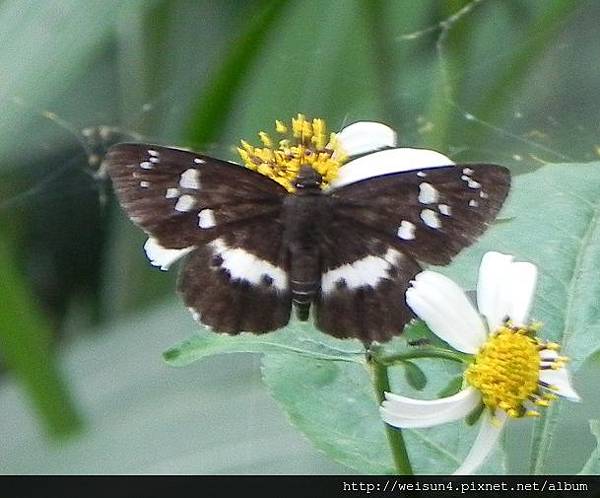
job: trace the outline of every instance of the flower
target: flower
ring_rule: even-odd
[[[309,119],[301,113],[289,125],[279,120],[275,122],[276,140],[264,131],[258,133],[262,146],[254,146],[243,140],[237,150],[244,166],[276,181],[292,194],[295,190],[294,181],[302,165],[310,165],[321,177],[321,187],[324,191],[376,176],[420,168],[442,167],[455,164],[446,156],[433,150],[397,147],[397,135],[393,129],[382,123],[371,121],[358,121],[343,128],[337,133],[328,133],[324,119]],[[190,252],[191,248],[171,249],[162,247],[155,238],[149,237],[144,247],[151,264],[165,270],[176,261]]]
[[[389,425],[400,428],[424,428],[458,420],[468,415],[483,404],[485,408],[482,418],[479,433],[468,455],[455,474],[468,474],[474,472],[484,461],[495,445],[507,420],[527,416],[539,416],[538,407],[546,407],[559,395],[574,401],[581,400],[572,387],[565,365],[567,358],[558,355],[560,347],[557,343],[543,341],[537,335],[541,325],[527,321],[536,286],[537,267],[530,263],[512,261],[514,257],[496,252],[488,252],[482,259],[477,287],[477,311],[457,284],[441,274],[431,271],[424,271],[417,275],[406,293],[407,303],[435,334],[455,349],[473,356],[463,375],[463,389],[455,395],[435,400],[418,400],[386,392],[380,411],[383,419]]]

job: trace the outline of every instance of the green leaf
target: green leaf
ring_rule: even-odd
[[[596,475],[600,474],[600,420],[590,420],[589,423],[591,432],[594,436],[596,438],[597,446],[592,452],[588,460],[579,473],[579,475]]]
[[[404,372],[405,378],[408,384],[415,389],[420,391],[424,389],[427,383],[427,378],[422,369],[421,369],[414,363],[410,361],[405,361],[401,363],[404,368]]]
[[[458,375],[448,382],[449,383],[438,392],[437,397],[446,397],[451,396],[459,392],[462,387],[463,381],[463,375]]]
[[[236,336],[231,336],[209,332],[200,333],[167,350],[163,355],[166,362],[173,366],[186,366],[195,361],[216,354],[245,352],[258,353],[283,353],[296,354],[325,360],[361,363],[365,362],[365,349],[358,340],[348,341],[338,340],[318,332],[302,323],[294,323],[286,328],[273,333],[258,335],[244,333]]]
[[[455,278],[465,288],[473,288],[477,277],[476,270],[484,252],[494,250],[515,255],[520,260],[533,262],[539,268],[539,284],[531,317],[543,321],[542,336],[562,344],[564,353],[573,359],[569,367],[574,374],[574,385],[578,384],[577,370],[589,356],[600,350],[600,280],[597,275],[597,269],[600,265],[600,203],[597,196],[600,191],[600,163],[579,164],[549,164],[531,173],[514,178],[514,185],[504,214],[514,217],[513,222],[492,226],[479,244],[461,254],[450,268],[439,270]],[[561,400],[552,405],[537,424],[532,441],[530,473],[541,473],[552,447],[555,428],[561,407],[569,401]]]
[[[285,11],[287,0],[267,0],[260,3],[259,12],[248,13],[248,28],[232,45],[231,51],[220,68],[215,78],[193,106],[192,119],[188,128],[187,138],[190,143],[205,144],[219,136],[229,114],[223,111],[231,107],[245,77],[260,53],[266,36],[279,16]]]
[[[0,308],[0,352],[11,372],[18,378],[49,433],[56,436],[70,434],[80,427],[81,422],[67,385],[57,364],[52,345],[52,332],[23,278],[15,268],[12,253],[6,240],[0,239],[0,265],[3,269],[0,281],[0,294],[2,301]]]
[[[315,445],[336,461],[350,467],[363,474],[391,474],[395,471],[383,424],[379,416],[376,398],[367,365],[345,362],[332,362],[290,355],[267,354],[263,358],[263,378],[273,396],[287,413],[292,424],[307,435]],[[479,427],[469,427],[459,422],[428,429],[403,431],[412,465],[416,473],[450,473],[456,469],[469,448]],[[482,468],[482,473],[494,473],[503,472],[503,452],[499,447],[491,457],[488,464]],[[439,360],[426,372],[434,374],[444,373]]]
[[[472,412],[468,414],[465,420],[465,423],[470,426],[475,424],[480,418],[482,414],[485,407],[485,406],[482,402],[480,405],[475,408]]]

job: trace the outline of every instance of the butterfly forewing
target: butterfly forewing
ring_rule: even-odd
[[[241,166],[182,150],[143,144],[122,144],[112,148],[107,154],[106,163],[120,202],[131,219],[155,239],[162,248],[175,249],[190,248],[191,252],[185,262],[180,275],[178,287],[188,308],[198,320],[220,332],[237,333],[244,331],[259,333],[282,327],[288,322],[291,305],[287,275],[287,260],[282,241],[283,228],[280,221],[280,214],[286,191],[276,183]]]
[[[207,242],[227,230],[229,225],[243,222],[254,217],[268,215],[276,220],[286,191],[276,183],[243,167],[183,150],[144,144],[120,144],[110,149],[105,160],[117,194],[122,206],[133,221],[158,240],[164,248],[183,248]]]
[[[399,241],[403,252],[420,261],[440,265],[446,264],[461,250],[474,242],[494,219],[499,211],[508,193],[510,185],[510,175],[506,168],[494,165],[470,164],[416,170],[370,178],[332,191],[331,196],[334,201],[334,217],[347,219],[385,234]]]

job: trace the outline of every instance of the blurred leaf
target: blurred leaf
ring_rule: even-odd
[[[188,127],[187,142],[203,145],[218,137],[229,115],[228,111],[231,107],[242,82],[252,68],[263,46],[263,43],[273,24],[285,9],[287,0],[264,0],[260,4],[256,12],[249,13],[247,17],[248,25],[247,30],[231,44],[231,51],[219,69],[216,76],[192,108],[192,119]]]
[[[579,473],[579,474],[584,475],[596,475],[600,474],[600,420],[590,420],[589,423],[591,432],[594,436],[596,438],[597,446],[593,451],[589,459]]]
[[[317,0],[307,0],[302,2],[289,2],[286,7],[285,14],[278,19],[263,47],[259,59],[249,70],[239,97],[230,111],[231,115],[227,132],[224,138],[225,143],[236,144],[241,137],[251,140],[258,130],[269,129],[277,118],[287,120],[299,112],[326,119],[332,132],[357,119],[379,119],[384,105],[377,80],[375,54],[368,35],[363,9],[364,2],[357,0],[331,0],[325,3]]]
[[[460,391],[462,387],[463,381],[463,375],[459,375],[450,380],[446,386],[437,393],[439,398],[452,396]]]
[[[540,12],[539,18],[535,20],[535,29],[529,29],[525,31],[526,37],[510,55],[510,60],[503,65],[504,71],[495,78],[492,87],[485,92],[485,98],[478,106],[475,113],[479,119],[486,121],[497,121],[499,115],[511,102],[518,87],[524,84],[536,62],[546,51],[557,36],[558,31],[564,28],[570,15],[582,6],[582,2],[573,2],[569,0],[554,0],[545,3]]]
[[[260,335],[245,333],[234,336],[209,332],[195,335],[163,353],[164,360],[171,365],[179,367],[188,365],[200,359],[216,354],[244,352],[259,353],[285,353],[296,354],[325,360],[363,363],[365,356],[364,347],[357,341],[345,341],[332,338],[320,333],[301,323],[295,323],[277,332]]]
[[[0,265],[3,269],[0,281],[0,294],[2,303],[0,307],[0,353],[9,367],[21,382],[48,431],[53,435],[62,435],[70,433],[79,428],[80,420],[67,387],[57,366],[51,342],[52,334],[23,279],[16,270],[7,239],[0,239]]]
[[[570,364],[577,385],[577,370],[586,359],[600,349],[600,323],[597,319],[600,308],[600,281],[597,277],[597,269],[600,265],[600,205],[597,200],[600,189],[600,163],[580,164],[550,164],[532,173],[516,177],[505,212],[514,218],[512,222],[491,227],[479,244],[463,252],[449,269],[442,271],[463,283],[465,288],[473,288],[477,268],[484,252],[494,250],[516,255],[516,259],[533,262],[539,268],[539,285],[531,317],[544,321],[542,336],[562,344],[564,352],[573,360]],[[542,472],[547,458],[552,449],[556,425],[561,407],[569,401],[561,400],[550,407],[536,426],[531,449],[531,472]]]
[[[401,363],[404,368],[404,372],[407,383],[416,390],[420,390],[424,389],[427,383],[427,378],[423,371],[414,363],[410,361],[405,361]]]
[[[7,0],[0,3],[0,25],[4,27],[0,32],[0,65],[2,72],[0,83],[0,100],[3,110],[3,115],[0,121],[0,157],[4,158],[13,154],[12,148],[20,144],[32,116],[23,112],[23,108],[13,104],[14,98],[23,98],[27,106],[44,107],[56,96],[67,91],[74,80],[86,72],[89,63],[101,50],[111,34],[115,19],[115,14],[123,3],[117,0],[88,0],[84,8],[79,0],[47,0],[43,2],[25,2],[18,0]],[[0,161],[4,168],[11,162]]]

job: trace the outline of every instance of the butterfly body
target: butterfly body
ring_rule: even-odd
[[[289,258],[289,280],[292,299],[298,319],[302,321],[308,320],[310,307],[317,295],[320,287],[320,257],[319,242],[323,237],[323,233],[330,222],[329,217],[331,212],[329,199],[320,189],[321,181],[320,177],[311,167],[302,167],[295,184],[296,188],[296,194],[286,196],[283,205],[282,216],[284,228],[283,244]]]
[[[185,256],[178,283],[178,291],[198,322],[216,331],[233,334],[244,332],[263,333],[281,328],[289,322],[293,307],[299,320],[314,318],[315,327],[338,338],[355,337],[365,342],[386,341],[402,332],[405,325],[413,316],[404,299],[411,279],[421,270],[420,262],[442,265],[475,240],[493,220],[508,192],[511,177],[504,167],[492,165],[455,165],[447,159],[436,165],[440,154],[428,151],[429,164],[417,165],[425,152],[418,149],[397,149],[378,151],[343,164],[337,183],[329,178],[325,189],[323,176],[307,163],[301,166],[293,181],[294,191],[251,169],[188,151],[146,144],[121,144],[113,147],[106,156],[106,164],[118,198],[129,217],[149,235],[145,248],[153,264],[165,269],[175,260]]]

